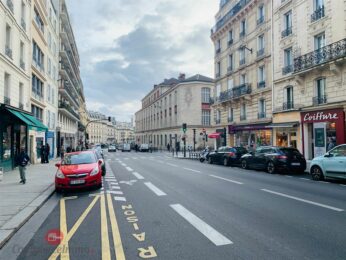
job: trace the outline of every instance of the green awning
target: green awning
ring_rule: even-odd
[[[7,108],[7,110],[22,121],[28,126],[30,130],[42,131],[46,131],[49,129],[37,119],[34,117],[28,114],[24,113],[11,109]]]

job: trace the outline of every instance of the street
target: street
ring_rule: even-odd
[[[91,190],[52,196],[38,213],[32,217],[43,223],[35,229],[35,224],[26,223],[0,252],[0,259],[147,259],[151,258],[162,259],[344,259],[346,254],[345,242],[346,238],[346,184],[337,182],[320,182],[312,181],[309,175],[273,175],[263,172],[209,164],[196,161],[172,158],[168,153],[118,153],[106,153],[107,171],[101,190]]]

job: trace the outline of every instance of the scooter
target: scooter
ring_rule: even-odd
[[[207,160],[208,160],[209,152],[209,150],[204,150],[201,152],[200,161],[202,163]]]

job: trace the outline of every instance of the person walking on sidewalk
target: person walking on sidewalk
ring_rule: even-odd
[[[26,152],[25,151],[25,150],[22,146],[20,154],[17,157],[17,162],[19,169],[20,176],[21,180],[20,183],[25,184],[26,182],[26,167],[28,164],[30,160],[30,159]]]
[[[45,149],[45,163],[49,163],[50,148],[49,144],[47,143],[46,142]]]

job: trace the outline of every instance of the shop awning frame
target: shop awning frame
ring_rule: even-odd
[[[296,127],[300,125],[300,122],[298,121],[294,121],[296,122],[292,122],[278,123],[273,123],[267,126],[269,128],[292,128]]]
[[[33,130],[45,132],[48,131],[48,128],[41,122],[33,116],[16,110],[8,108],[5,109],[18,118],[26,124],[30,130]]]

